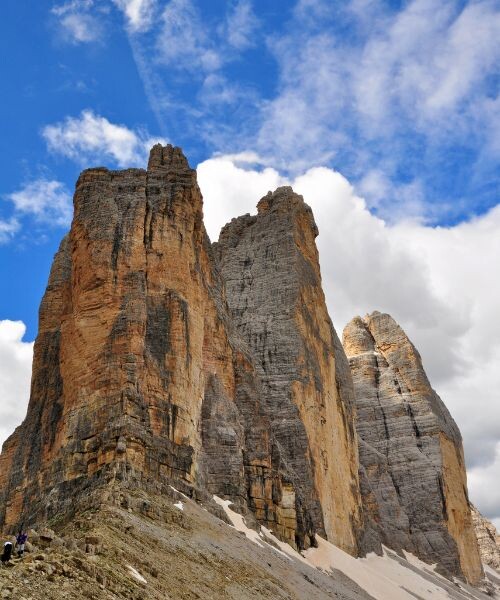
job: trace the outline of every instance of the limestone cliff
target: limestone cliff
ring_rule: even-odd
[[[221,395],[235,396],[234,355],[217,298],[217,282],[213,280],[210,245],[202,221],[202,201],[195,174],[178,148],[156,146],[152,150],[147,171],[135,169],[113,172],[103,168],[84,171],[77,182],[74,200],[75,210],[71,230],[57,254],[40,311],[39,333],[35,347],[31,397],[26,420],[7,445],[2,460],[0,486],[5,495],[0,515],[6,525],[18,522],[50,488],[53,496],[63,492],[64,484],[76,480],[84,481],[108,467],[114,472],[135,472],[154,477],[171,476],[194,483],[201,446],[199,419],[207,385],[217,386]]]
[[[247,215],[234,220],[222,230],[216,249],[216,255],[225,285],[227,303],[237,331],[250,347],[261,382],[265,410],[271,422],[271,431],[281,463],[287,474],[289,488],[302,512],[301,518],[311,521],[309,529],[321,531],[351,553],[356,551],[355,535],[359,520],[356,441],[353,425],[353,392],[348,363],[328,315],[321,283],[318,255],[314,239],[318,233],[311,210],[291,188],[283,187],[260,199],[257,216]],[[268,490],[268,473],[264,468],[261,483],[250,491],[252,506],[259,517],[266,521],[266,511],[272,512],[272,499]]]
[[[479,512],[475,506],[471,505],[472,518],[477,539],[480,553],[483,563],[500,572],[500,536],[494,525]]]
[[[204,228],[202,199],[195,175],[179,148],[154,146],[146,170],[88,169],[81,174],[76,185],[73,223],[56,256],[42,303],[34,355],[31,395],[26,419],[4,445],[0,460],[0,528],[10,532],[16,527],[70,514],[77,501],[93,495],[105,504],[112,488],[138,489],[145,494],[165,495],[173,487],[208,504],[213,494],[231,500],[248,518],[270,528],[280,539],[301,550],[315,544],[317,533],[353,555],[386,546],[413,551],[425,560],[437,562],[449,573],[464,574],[472,582],[479,581],[481,567],[468,504],[461,438],[453,420],[427,380],[416,350],[390,316],[375,313],[365,320],[355,319],[343,334],[349,362],[326,310],[315,239],[318,232],[310,207],[287,186],[260,199],[256,215],[236,218],[223,228],[218,243],[211,244]]]
[[[481,562],[474,532],[468,498],[461,436],[447,409],[431,386],[424,371],[419,354],[404,332],[389,315],[375,312],[364,319],[357,317],[345,327],[343,341],[353,375],[357,408],[357,429],[360,440],[360,464],[361,490],[367,521],[365,534],[362,544],[364,551],[372,549],[380,542],[394,549],[413,552],[427,562],[435,562],[452,574],[463,574],[470,582],[477,583],[482,575]]]
[[[267,320],[257,308],[254,317],[273,333],[280,319],[286,328],[274,337],[260,332],[262,348],[243,331],[233,309],[228,310],[224,288],[202,220],[202,199],[194,172],[178,147],[153,147],[147,170],[110,171],[103,168],[84,170],[76,185],[73,223],[56,256],[40,312],[39,334],[36,340],[30,403],[26,420],[6,443],[0,459],[0,524],[5,528],[58,514],[70,508],[73,495],[117,479],[135,481],[137,485],[174,481],[195,493],[215,493],[251,509],[258,520],[295,546],[309,547],[317,531],[352,553],[356,552],[357,498],[357,452],[352,411],[352,383],[346,359],[328,318],[319,279],[314,222],[310,211],[299,197],[268,207],[267,216],[257,220],[267,228],[265,244],[254,243],[255,269],[266,269],[265,253],[287,253],[296,244],[293,262],[274,263],[275,282]],[[222,240],[218,247],[223,272],[229,264]],[[251,273],[243,266],[240,284],[243,288]],[[291,227],[288,243],[281,234],[283,226]],[[235,299],[232,281],[227,282],[229,300]],[[299,306],[310,302],[311,313]]]

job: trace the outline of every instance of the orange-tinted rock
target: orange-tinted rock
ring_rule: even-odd
[[[63,242],[56,258],[40,312],[40,327],[35,349],[32,390],[27,418],[18,433],[17,447],[6,455],[2,476],[7,501],[3,519],[8,526],[28,514],[35,500],[56,484],[90,477],[109,464],[113,470],[132,470],[154,477],[176,477],[195,483],[201,445],[200,412],[208,382],[229,398],[235,397],[234,358],[212,271],[211,249],[202,221],[202,201],[195,174],[178,148],[156,146],[152,151],[148,171],[134,169],[116,172],[96,168],[82,172],[75,191],[75,212],[70,234]]]
[[[65,510],[74,494],[82,494],[87,485],[103,485],[108,479],[175,481],[249,505],[256,517],[293,545],[308,546],[318,530],[354,553],[357,516],[356,448],[350,404],[352,391],[346,360],[329,321],[320,285],[313,217],[300,199],[300,211],[283,203],[279,216],[271,210],[263,222],[289,220],[294,226],[298,248],[295,261],[304,269],[296,272],[293,264],[284,265],[282,294],[293,288],[291,315],[298,303],[318,302],[317,310],[297,312],[291,321],[294,337],[278,352],[292,352],[293,369],[282,379],[293,418],[278,425],[266,373],[255,366],[262,361],[260,353],[241,331],[226,303],[224,288],[202,220],[202,198],[193,172],[179,148],[154,146],[147,170],[110,171],[104,168],[84,170],[77,183],[74,200],[75,212],[71,230],[56,256],[40,312],[40,327],[35,349],[31,398],[26,420],[6,445],[1,460],[0,522],[8,528]],[[304,340],[298,354],[293,346],[295,339]],[[293,462],[296,450],[306,462]]]

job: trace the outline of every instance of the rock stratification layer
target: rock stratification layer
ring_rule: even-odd
[[[352,410],[352,383],[345,355],[331,327],[321,290],[315,241],[316,229],[311,212],[298,195],[280,192],[260,203],[257,236],[250,245],[243,227],[240,233],[249,252],[242,265],[240,287],[251,290],[252,262],[259,291],[276,275],[264,312],[255,306],[255,318],[261,328],[248,335],[232,305],[228,310],[225,290],[202,219],[202,197],[193,171],[179,148],[156,146],[152,149],[147,170],[110,171],[103,168],[85,170],[77,181],[73,224],[56,257],[40,311],[40,326],[35,348],[31,397],[26,420],[6,443],[0,461],[0,524],[9,527],[57,513],[88,486],[118,478],[164,482],[174,480],[192,488],[225,497],[253,511],[257,519],[295,546],[308,547],[317,531],[352,553],[356,552],[357,498],[357,451]],[[217,248],[222,272],[227,272],[231,259],[223,249],[228,229]],[[227,281],[227,298],[234,304],[234,282]],[[274,260],[294,248],[292,262]],[[275,264],[266,281],[260,279],[260,272]],[[247,292],[253,304],[264,299]],[[300,304],[310,302],[311,310],[300,309]],[[240,261],[239,249],[235,247],[235,261]]]
[[[216,257],[225,285],[227,303],[237,331],[249,346],[262,386],[263,407],[271,422],[271,431],[279,461],[284,467],[305,519],[311,519],[310,528],[325,532],[329,539],[337,539],[342,547],[352,552],[356,551],[355,533],[359,524],[359,500],[357,476],[357,451],[353,420],[354,399],[349,365],[328,314],[322,289],[317,249],[314,241],[318,231],[311,210],[291,188],[283,187],[259,200],[257,216],[246,215],[230,222],[222,231],[216,247]],[[269,470],[262,469],[258,485],[250,493],[254,510],[262,520],[273,501],[266,492]]]
[[[361,491],[368,523],[362,544],[367,551],[382,543],[397,550],[403,549],[414,553],[426,561],[438,563],[453,575],[463,573],[469,581],[477,583],[483,575],[469,506],[461,437],[458,428],[426,377],[419,354],[404,332],[389,315],[376,312],[363,319],[356,317],[344,329],[343,342],[352,370],[357,408],[357,429],[360,440],[360,459]]]

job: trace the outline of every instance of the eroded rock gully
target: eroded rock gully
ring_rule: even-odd
[[[374,314],[366,322],[356,318],[344,333],[349,363],[326,310],[315,240],[318,232],[311,210],[291,188],[280,188],[260,200],[257,215],[235,218],[222,230],[219,241],[211,246],[203,224],[201,195],[195,175],[179,148],[156,146],[152,149],[147,170],[112,171],[102,168],[84,170],[76,184],[74,220],[56,255],[40,310],[39,331],[35,346],[31,395],[26,419],[4,445],[0,461],[0,524],[5,531],[70,512],[74,499],[120,481],[144,490],[171,483],[193,497],[216,495],[232,500],[242,511],[297,548],[307,548],[319,533],[354,556],[385,545],[414,552],[425,560],[438,561],[448,573],[463,574],[474,583],[482,573],[471,525],[460,435],[444,406],[430,387],[415,349],[389,316]]]

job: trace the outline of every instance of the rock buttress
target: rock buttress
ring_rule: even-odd
[[[71,230],[56,256],[40,312],[39,333],[35,345],[31,396],[26,420],[5,445],[1,460],[0,525],[7,527],[34,518],[43,499],[45,517],[92,481],[102,476],[172,478],[193,484],[204,479],[202,464],[202,405],[205,400],[220,407],[234,401],[236,354],[230,342],[220,283],[214,277],[210,245],[202,220],[202,201],[195,174],[178,148],[157,146],[152,149],[148,170],[110,171],[104,168],[84,170],[77,183],[74,200],[75,212]],[[235,496],[246,496],[241,444],[239,439],[226,454],[231,460],[227,464],[230,492]]]
[[[456,425],[442,401],[432,388],[424,371],[419,354],[404,332],[389,315],[376,312],[363,319],[356,317],[344,328],[343,343],[352,369],[357,408],[356,426],[360,442],[360,459],[361,489],[367,522],[362,550],[371,552],[377,544],[383,543],[396,550],[408,550],[427,562],[436,562],[454,575],[463,574],[470,583],[477,583],[483,575],[469,505],[461,436]]]
[[[290,522],[302,535],[316,531],[326,534],[329,540],[351,553],[357,552],[356,531],[359,519],[359,491],[357,475],[357,446],[354,428],[352,382],[346,357],[329,318],[322,289],[316,242],[317,230],[311,210],[290,188],[284,187],[270,193],[259,202],[257,216],[246,215],[230,222],[222,231],[215,252],[225,285],[227,303],[237,331],[249,346],[261,384],[263,409],[270,420],[270,440],[272,453],[266,466],[248,465],[254,473],[249,502],[260,522],[273,529],[276,513],[285,508]],[[277,506],[272,491],[276,486],[271,479],[278,470],[283,493],[281,506]]]

